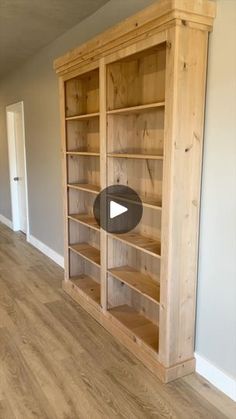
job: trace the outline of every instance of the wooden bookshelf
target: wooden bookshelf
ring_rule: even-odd
[[[215,12],[215,3],[207,0],[197,2],[180,0],[173,2],[160,0],[148,8],[55,61],[55,68],[59,76],[61,117],[65,227],[65,278],[62,288],[161,379],[166,382],[195,371],[194,351],[195,311],[201,172],[208,33],[212,29]],[[143,209],[142,217],[139,223],[132,231],[121,234],[110,234],[98,226],[93,214],[93,205],[98,194],[105,188],[114,185],[125,185],[134,190],[141,198]],[[124,203],[133,204],[134,212],[137,205],[134,195],[118,197]]]

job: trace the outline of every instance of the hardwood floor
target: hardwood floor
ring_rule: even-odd
[[[142,364],[123,348],[97,323],[60,289],[64,271],[27,243],[22,233],[14,233],[0,223],[0,419],[60,418],[67,419],[125,418],[129,419],[158,418],[171,418],[186,419],[205,418],[220,419],[236,417],[236,404],[215,389],[196,374],[189,376],[166,385],[161,384]]]

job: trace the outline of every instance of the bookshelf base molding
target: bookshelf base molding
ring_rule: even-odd
[[[206,76],[209,33],[212,29],[216,11],[215,1],[207,0],[160,0],[147,8],[74,50],[54,61],[54,67],[59,78],[61,121],[61,136],[64,206],[65,270],[64,290],[123,345],[165,383],[195,371],[194,349],[200,197]],[[116,233],[108,232],[98,225],[94,216],[93,207],[100,192],[114,185],[127,186],[138,194],[142,201],[142,218],[132,231],[125,232],[121,225],[121,218],[117,218]],[[126,202],[140,207],[140,202],[134,203],[134,193],[122,198],[121,203]]]
[[[196,362],[194,358],[170,367],[164,367],[159,361],[156,353],[151,354],[150,351],[143,347],[140,347],[138,342],[133,339],[122,330],[109,312],[104,312],[100,305],[95,305],[91,299],[85,298],[82,292],[69,280],[64,280],[62,284],[63,290],[76,302],[110,333],[137,358],[155,375],[164,383],[167,383],[176,379],[192,373],[195,371],[195,366]]]

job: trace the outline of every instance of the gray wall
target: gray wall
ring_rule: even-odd
[[[197,326],[196,351],[224,371],[236,378],[236,46],[236,0],[219,0],[217,4],[217,18],[215,22],[213,33],[210,38],[210,44],[208,66],[208,79],[206,109],[204,159],[203,163],[202,202],[200,234],[199,276],[198,287]]]
[[[236,228],[236,195],[235,190],[236,138],[236,89],[235,80],[236,68],[234,43],[236,38],[236,29],[234,23],[236,16],[236,2],[232,0],[218,0],[218,15],[210,41],[204,163],[203,177],[199,274],[196,351],[221,369],[236,378],[236,256],[235,236]],[[30,233],[59,253],[63,253],[62,224],[62,213],[59,116],[57,79],[52,68],[53,59],[95,35],[129,15],[153,2],[153,0],[111,0],[103,8],[68,32],[32,58],[22,67],[0,83],[0,214],[11,218],[7,147],[5,120],[5,106],[23,99],[25,107],[26,140],[29,189]]]

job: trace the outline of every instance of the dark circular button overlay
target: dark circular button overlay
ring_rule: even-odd
[[[93,208],[95,218],[98,224],[106,231],[110,233],[119,234],[127,233],[135,228],[142,218],[143,210],[142,202],[138,194],[132,189],[123,185],[113,185],[102,190],[95,200]]]

